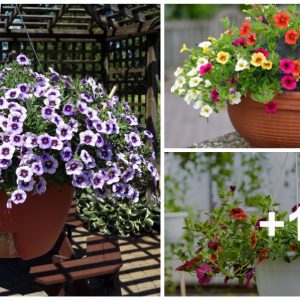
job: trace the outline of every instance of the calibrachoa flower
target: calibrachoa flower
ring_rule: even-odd
[[[288,30],[285,35],[285,42],[290,45],[296,44],[299,36],[298,32],[294,30]]]
[[[27,197],[26,192],[41,195],[46,192],[48,179],[54,186],[62,183],[71,184],[77,189],[83,190],[89,188],[94,190],[95,197],[108,198],[114,198],[118,197],[118,201],[127,201],[136,202],[140,199],[139,191],[151,181],[157,181],[157,171],[153,164],[153,170],[144,167],[156,157],[152,155],[151,146],[143,143],[142,139],[154,140],[153,134],[141,126],[128,104],[123,102],[116,96],[109,99],[105,93],[103,86],[90,77],[83,80],[73,80],[66,76],[58,73],[50,67],[50,76],[40,74],[32,70],[30,66],[30,61],[25,55],[20,54],[17,59],[18,64],[14,64],[12,68],[7,67],[0,71],[0,161],[1,189],[6,191],[9,196],[6,207],[11,208],[13,204],[23,203]],[[197,68],[194,77],[200,78]],[[124,158],[120,160],[120,153],[124,153]],[[131,156],[136,158],[130,162]]]
[[[286,89],[288,90],[292,90],[296,88],[297,84],[295,77],[291,75],[286,75],[282,77],[281,82],[282,86]]]
[[[279,62],[279,66],[280,68],[285,74],[289,74],[293,73],[293,72],[295,68],[294,62],[286,58],[284,59],[283,59]]]
[[[284,13],[279,13],[274,16],[274,20],[276,24],[277,27],[280,28],[284,28],[288,27],[290,19],[289,15],[288,15]]]
[[[264,108],[267,113],[275,113],[277,110],[277,102],[274,100],[269,101],[268,103],[264,104]]]
[[[209,265],[205,264],[201,264],[196,270],[197,277],[200,284],[204,285],[209,283],[212,277],[213,276],[209,273],[212,273],[212,269]]]

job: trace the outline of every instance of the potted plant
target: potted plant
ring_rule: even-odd
[[[202,222],[193,222],[187,223],[188,227],[195,231],[195,235],[199,237],[197,251],[191,256],[187,256],[186,252],[179,248],[177,255],[184,261],[183,265],[177,267],[177,271],[186,271],[196,275],[200,284],[204,285],[209,283],[214,276],[223,276],[225,284],[235,279],[242,285],[248,287],[251,280],[255,278],[259,294],[263,296],[278,296],[299,295],[300,291],[299,283],[300,267],[300,261],[296,260],[300,255],[300,243],[297,239],[297,222],[286,221],[288,212],[276,212],[276,219],[285,221],[284,227],[276,228],[275,237],[269,237],[267,228],[262,228],[260,221],[268,220],[268,213],[275,210],[278,204],[274,203],[270,196],[256,196],[256,207],[260,210],[260,215],[254,214],[248,215],[240,207],[241,202],[234,199],[234,193],[231,189],[220,194],[222,203],[219,207],[215,208],[208,214],[209,220]],[[297,210],[295,205],[293,211]]]
[[[146,145],[153,137],[151,133],[141,127],[128,104],[119,102],[117,96],[108,97],[104,91],[103,86],[92,78],[85,78],[81,80],[73,80],[67,76],[61,75],[51,68],[49,73],[45,75],[33,71],[30,66],[30,60],[21,53],[14,62],[5,66],[0,74],[0,125],[1,129],[0,162],[1,175],[0,190],[0,257],[18,257],[28,259],[39,256],[49,251],[56,241],[61,231],[69,209],[74,189],[83,190],[90,187],[98,197],[104,199],[108,197],[117,201],[121,199],[129,202],[138,202],[140,189],[150,181],[158,181],[158,173],[153,163],[155,157],[151,147]]]
[[[275,5],[259,5],[244,11],[246,15],[245,20],[240,27],[234,24],[230,25],[229,18],[222,20],[226,30],[218,39],[211,37],[206,41],[199,43],[196,48],[189,48],[184,44],[181,52],[186,51],[190,53],[184,64],[175,71],[176,81],[171,90],[177,95],[184,97],[185,101],[199,111],[201,116],[207,118],[213,113],[228,108],[229,116],[236,130],[254,147],[300,147],[300,133],[298,129],[298,124],[300,107],[298,103],[300,98],[299,87],[300,66],[299,27],[300,23],[296,5],[290,5],[282,10]]]

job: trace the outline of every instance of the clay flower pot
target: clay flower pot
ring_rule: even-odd
[[[26,201],[20,205],[15,205],[10,209],[6,209],[6,204],[7,196],[4,191],[0,191],[0,258],[8,258],[19,257],[26,260],[41,256],[51,250],[58,238],[63,228],[70,206],[73,197],[74,187],[67,185],[62,188],[52,186],[48,186],[46,192],[41,195],[28,194]]]
[[[234,127],[239,134],[249,142],[252,147],[260,147],[271,148],[275,147],[282,148],[296,148],[300,147],[300,92],[283,92],[285,93],[274,98],[277,102],[278,108],[276,112],[272,114],[268,114],[264,109],[263,104],[258,103],[247,97],[243,98],[240,104],[236,105],[229,105],[228,110],[229,116]]]

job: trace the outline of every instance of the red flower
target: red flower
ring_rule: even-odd
[[[277,110],[277,102],[274,100],[269,101],[268,103],[264,104],[264,108],[267,113],[275,113]]]
[[[219,97],[219,93],[217,89],[218,88],[214,88],[210,95],[211,100],[215,102],[219,102],[220,101]]]
[[[254,45],[256,42],[257,36],[256,38],[256,33],[250,33],[247,37],[247,45]]]
[[[296,32],[298,31],[292,30],[288,30],[285,35],[285,42],[288,44],[296,44],[297,42],[297,38],[298,40],[299,34]]]
[[[256,262],[258,264],[262,263],[264,261],[269,250],[267,246],[265,246],[259,253],[259,257]]]
[[[196,257],[186,262],[182,265],[178,266],[176,269],[176,271],[185,271],[189,269],[190,268],[195,267],[195,264],[202,261],[203,260],[199,257]]]
[[[249,247],[251,248],[249,249],[253,249],[255,248],[257,244],[256,233],[254,230],[253,232],[251,232],[250,236],[250,240],[251,242]]]
[[[279,13],[275,15],[274,20],[276,24],[277,27],[280,28],[284,28],[288,27],[288,24],[290,19],[289,15],[288,15],[284,13]]]
[[[199,70],[199,73],[202,75],[207,73],[210,72],[212,68],[212,64],[211,63],[207,63],[207,64],[201,66]]]
[[[242,36],[246,36],[250,30],[251,28],[251,24],[250,26],[249,22],[245,21],[242,25],[240,29],[240,35]]]
[[[247,220],[248,216],[247,215],[243,210],[244,209],[238,208],[233,208],[230,212],[229,216],[237,220],[243,221]]]
[[[204,285],[209,283],[212,277],[210,273],[212,272],[212,268],[208,265],[207,264],[203,264],[197,268],[196,271],[197,277],[200,284]]]
[[[258,48],[260,49],[254,50],[254,53],[261,53],[266,57],[264,58],[268,58],[268,56],[269,54],[267,50],[263,48]]]

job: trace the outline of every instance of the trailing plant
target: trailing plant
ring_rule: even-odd
[[[85,191],[77,195],[77,209],[79,216],[83,221],[90,231],[98,231],[105,235],[117,234],[126,237],[160,230],[160,203],[156,201],[147,202],[145,196],[142,196],[139,202],[135,203],[131,203],[125,200],[107,199],[103,199],[95,196],[90,188]]]
[[[179,249],[177,252],[178,257],[185,263],[177,268],[178,271],[183,271],[194,273],[197,277],[200,284],[208,284],[213,276],[223,276],[225,283],[234,279],[238,279],[239,283],[248,286],[255,273],[255,265],[261,264],[265,259],[276,260],[284,260],[287,262],[291,262],[300,256],[300,243],[297,239],[297,221],[290,222],[287,218],[288,212],[278,211],[278,204],[273,202],[270,196],[259,195],[252,199],[252,204],[259,209],[259,215],[255,214],[247,215],[240,206],[241,202],[234,195],[234,188],[223,191],[220,195],[221,205],[213,209],[207,216],[207,221],[202,222],[189,220],[186,224],[188,229],[194,231],[197,236],[197,248],[191,256],[183,249]],[[267,228],[262,228],[260,222],[268,219],[268,213],[271,211],[276,211],[276,219],[285,221],[284,227],[276,228],[276,233],[275,237],[269,237]],[[297,209],[296,205],[293,210]]]
[[[222,22],[226,30],[219,38],[209,37],[207,41],[200,42],[196,48],[188,48],[184,43],[181,52],[190,52],[189,57],[185,61],[182,67],[178,67],[175,73],[176,79],[171,91],[177,95],[182,96],[188,104],[192,104],[195,109],[200,111],[200,116],[207,118],[213,113],[226,109],[227,105],[238,105],[244,97],[249,95],[253,101],[260,102],[267,113],[275,113],[277,109],[277,102],[273,98],[284,91],[292,91],[297,89],[300,74],[299,45],[299,29],[300,23],[296,5],[290,5],[285,8],[279,8],[275,5],[256,5],[252,9],[244,10],[246,17],[240,28],[226,17]]]

